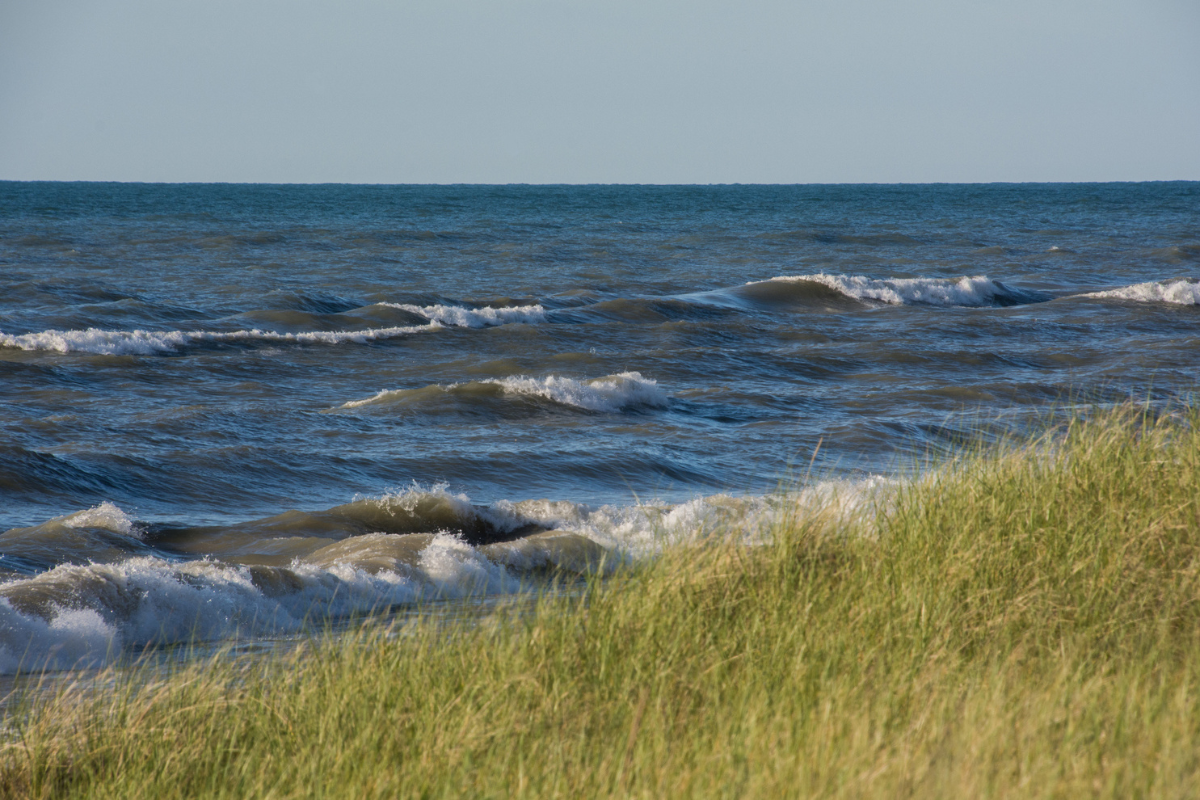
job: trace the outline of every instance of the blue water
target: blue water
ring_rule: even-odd
[[[1200,362],[1200,183],[877,186],[590,187],[145,185],[0,183],[0,530],[0,599],[27,641],[52,639],[73,654],[88,647],[51,630],[74,612],[91,635],[140,640],[113,605],[78,587],[104,569],[162,626],[157,598],[174,591],[169,569],[207,570],[211,598],[227,598],[250,568],[284,570],[406,600],[436,572],[402,537],[439,535],[456,580],[469,561],[496,592],[520,565],[481,547],[556,530],[624,555],[648,552],[654,531],[759,511],[782,478],[800,471],[850,486],[896,476],[925,456],[967,441],[1035,428],[1053,408],[1134,400],[1168,404],[1191,394]],[[11,601],[52,579],[64,587],[51,601]],[[236,612],[214,611],[214,636],[234,625]],[[371,550],[313,556],[334,544]]]

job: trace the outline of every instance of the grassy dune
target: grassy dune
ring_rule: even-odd
[[[8,723],[14,730],[0,753],[0,794],[9,796],[436,797],[965,797],[1190,796],[1200,780],[1200,414],[1153,419],[1128,411],[1070,426],[1035,444],[964,455],[892,497],[886,511],[851,520],[831,514],[778,520],[770,544],[752,548],[720,544],[676,548],[646,567],[591,584],[584,601],[546,598],[533,613],[511,614],[484,625],[413,624],[397,637],[377,625],[337,641],[319,641],[292,655],[248,663],[225,659],[185,667],[164,681],[118,677],[115,691],[99,693],[61,692]]]

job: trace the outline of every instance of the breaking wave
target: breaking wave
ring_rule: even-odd
[[[258,329],[227,331],[153,331],[140,329],[125,331],[90,328],[83,330],[50,330],[18,335],[0,333],[0,346],[32,351],[80,352],[104,355],[147,355],[176,352],[187,345],[202,343],[255,342],[334,345],[345,343],[365,343],[436,330],[447,327],[480,328],[519,322],[538,322],[544,319],[544,309],[537,305],[508,308],[466,308],[445,305],[423,306],[382,303],[378,305],[406,311],[429,320],[425,324],[370,328],[362,330],[283,332]]]
[[[963,277],[955,279],[925,278],[905,278],[877,279],[864,276],[818,274],[776,277],[766,281],[746,284],[752,286],[774,283],[806,283],[821,286],[858,301],[891,305],[916,305],[954,307],[1010,306],[1044,301],[1051,298],[1042,294],[1015,289],[985,276]]]
[[[371,572],[338,563],[325,568],[299,563],[289,567],[239,566],[198,559],[180,564],[153,557],[140,557],[113,564],[64,565],[34,577],[5,584],[0,589],[0,673],[28,669],[98,666],[130,647],[151,643],[206,641],[238,636],[275,635],[297,631],[309,623],[414,602],[425,596],[458,597],[482,593],[519,590],[520,584],[502,567],[487,561],[478,551],[451,536],[436,536],[426,545],[413,569]]]
[[[72,528],[97,528],[106,529],[112,532],[139,539],[143,537],[145,531],[139,526],[121,509],[114,504],[106,501],[89,509],[71,514],[61,518],[62,525]]]
[[[441,326],[432,324],[419,326],[402,326],[370,329],[359,331],[338,331],[287,333],[256,329],[225,332],[187,331],[114,331],[92,328],[85,330],[53,330],[21,335],[0,334],[0,345],[30,351],[84,352],[102,355],[145,355],[174,352],[187,345],[208,342],[257,342],[317,344],[365,343],[433,330]]]
[[[822,509],[845,513],[865,508],[894,482],[876,477],[864,480],[821,483],[791,495],[699,497],[679,505],[592,506],[565,501],[533,500],[477,505],[441,486],[411,488],[380,497],[362,498],[324,512],[294,512],[226,528],[170,529],[139,524],[110,502],[30,528],[0,534],[6,540],[37,540],[47,548],[65,528],[88,527],[108,530],[140,548],[116,560],[63,562],[35,574],[14,576],[0,583],[0,672],[101,666],[136,646],[287,634],[322,622],[433,599],[450,599],[534,591],[541,570],[581,574],[610,569],[659,554],[664,547],[723,535],[751,544],[764,542],[774,521]],[[212,547],[203,557],[179,558],[181,543],[190,536],[193,545]],[[66,536],[61,546],[77,549],[79,539]]]
[[[1200,305],[1200,282],[1187,279],[1142,283],[1114,289],[1080,295],[1087,298],[1128,300],[1148,303],[1153,302],[1180,305]]]
[[[381,306],[402,310],[425,318],[431,322],[450,327],[482,328],[517,323],[535,324],[545,321],[545,309],[538,304],[508,307],[490,307],[470,308],[440,304],[427,306],[393,303],[380,303]]]
[[[384,390],[370,398],[346,402],[339,408],[350,409],[367,406],[411,403],[448,394],[467,400],[501,396],[540,398],[564,406],[599,413],[614,413],[642,408],[666,408],[670,398],[658,387],[656,380],[645,378],[638,372],[624,372],[591,380],[582,380],[552,375],[540,378],[522,376],[430,387],[413,390]]]

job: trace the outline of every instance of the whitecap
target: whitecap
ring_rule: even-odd
[[[490,327],[516,323],[536,324],[545,321],[545,308],[538,304],[507,307],[489,307],[471,308],[439,304],[426,306],[395,303],[380,303],[379,305],[399,309],[424,317],[430,321],[448,327],[460,327],[475,328]]]
[[[433,500],[447,504],[460,518],[481,517],[502,532],[532,526],[549,533],[476,548],[447,532],[432,534],[414,562],[374,570],[359,568],[350,560],[319,564],[296,560],[287,568],[246,566],[207,560],[174,562],[151,556],[132,557],[122,562],[59,566],[35,576],[16,578],[0,584],[0,672],[102,666],[135,646],[288,634],[327,621],[432,599],[455,599],[536,591],[536,585],[521,576],[520,570],[546,564],[606,570],[655,556],[667,546],[721,538],[751,545],[767,542],[776,527],[815,513],[851,514],[876,508],[898,482],[874,475],[863,480],[819,482],[794,492],[760,496],[710,495],[678,504],[650,503],[593,506],[567,501],[533,500],[474,505],[466,495],[450,493],[445,485],[413,486],[392,494],[354,500],[416,511]],[[132,521],[114,505],[106,503],[70,517],[76,524],[102,524],[134,530]],[[390,534],[370,533],[361,538],[391,538]]]
[[[297,562],[286,570],[286,577],[271,583],[269,576],[285,573],[277,568],[255,568],[201,560],[177,564],[153,557],[139,557],[115,564],[63,565],[34,577],[10,581],[0,587],[0,674],[22,669],[99,667],[130,648],[150,643],[161,644],[279,635],[302,630],[311,625],[426,599],[448,599],[522,591],[523,582],[455,537],[443,534],[435,536],[415,568],[370,573],[345,563],[322,568]],[[49,594],[70,598],[65,605],[41,602],[39,596],[49,589]]]
[[[881,508],[902,482],[884,476],[872,475],[859,479],[820,481],[791,492],[741,496],[722,494],[699,496],[683,503],[668,504],[651,501],[630,505],[603,505],[597,507],[563,501],[533,500],[519,502],[499,501],[488,507],[543,528],[578,534],[600,545],[615,555],[617,561],[636,561],[657,555],[667,546],[697,542],[714,537],[732,537],[746,545],[760,544],[768,540],[774,527],[819,513],[842,519]]]
[[[90,328],[83,330],[52,330],[16,335],[0,333],[0,345],[30,351],[82,352],[105,355],[148,355],[173,352],[191,343],[208,342],[262,341],[284,343],[319,344],[363,343],[435,330],[445,327],[480,328],[516,323],[537,323],[545,320],[545,309],[539,305],[469,308],[446,305],[421,306],[408,304],[380,303],[379,305],[405,310],[429,320],[425,325],[374,328],[357,331],[319,331],[292,333],[255,329],[231,331],[152,331],[140,329],[124,331]]]
[[[72,528],[101,528],[135,538],[141,539],[145,532],[121,509],[113,503],[106,501],[89,509],[70,514],[60,518],[63,525]]]
[[[659,388],[655,380],[643,377],[639,372],[624,372],[591,380],[580,380],[552,375],[541,378],[515,377],[485,381],[501,386],[506,393],[541,397],[557,403],[596,412],[609,413],[639,408],[665,408],[669,402],[668,396]]]
[[[173,352],[191,343],[214,342],[261,341],[283,343],[318,344],[364,343],[440,329],[439,323],[433,322],[427,325],[377,328],[354,331],[325,331],[288,333],[256,329],[222,332],[200,331],[115,331],[92,328],[84,330],[52,330],[20,335],[0,334],[0,345],[30,351],[83,352],[104,355],[145,355]]]
[[[1147,303],[1154,302],[1181,305],[1200,305],[1200,282],[1185,279],[1171,281],[1149,282],[1080,295],[1087,298],[1128,300]]]

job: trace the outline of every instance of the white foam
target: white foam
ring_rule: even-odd
[[[509,575],[503,566],[488,560],[475,548],[452,536],[438,535],[420,554],[419,567],[424,579],[431,583],[442,596],[460,597],[481,594],[511,593],[523,586],[519,580]]]
[[[20,335],[0,334],[0,345],[30,351],[84,352],[103,355],[147,355],[175,351],[191,343],[206,342],[263,341],[282,343],[337,344],[346,342],[361,343],[392,338],[439,329],[441,325],[435,321],[427,325],[378,328],[355,331],[327,331],[287,333],[256,329],[221,332],[199,331],[114,331],[91,328],[84,330],[52,330]]]
[[[515,323],[536,324],[545,321],[545,308],[539,304],[508,307],[492,307],[470,308],[438,304],[427,306],[420,306],[411,304],[381,303],[379,305],[398,309],[422,316],[432,322],[449,327],[483,328]]]
[[[668,405],[669,397],[659,389],[655,380],[644,378],[639,372],[625,372],[586,381],[552,375],[542,378],[514,377],[487,381],[501,386],[506,393],[542,397],[561,404],[597,412],[611,413],[634,408],[662,408]]]
[[[83,330],[50,330],[20,335],[0,334],[0,345],[30,351],[84,352],[105,355],[148,355],[175,351],[191,343],[205,342],[258,341],[317,344],[362,343],[451,327],[480,328],[515,323],[537,323],[545,320],[545,310],[540,304],[501,308],[490,307],[472,308],[444,305],[419,306],[409,304],[381,303],[380,305],[404,310],[426,318],[429,323],[422,325],[375,328],[358,331],[321,331],[288,333],[255,329],[221,332],[199,331],[151,331],[145,330],[119,331],[90,328]]]
[[[287,634],[324,621],[434,598],[463,598],[530,591],[536,587],[508,570],[502,548],[492,561],[480,550],[449,534],[436,534],[411,567],[400,563],[394,571],[367,572],[345,562],[323,567],[296,561],[289,567],[294,578],[274,588],[255,585],[253,568],[204,560],[172,563],[156,557],[135,557],[119,563],[60,566],[36,576],[19,578],[0,584],[0,673],[42,668],[59,669],[100,666],[132,647],[150,643],[188,642]],[[713,495],[674,505],[659,503],[596,507],[565,501],[500,501],[485,507],[473,505],[467,495],[450,493],[444,484],[426,488],[416,485],[371,501],[414,512],[431,500],[447,505],[462,519],[482,518],[504,532],[528,525],[584,537],[604,548],[612,557],[603,559],[604,570],[655,556],[666,546],[723,537],[754,546],[768,540],[774,525],[820,511],[847,515],[878,508],[898,482],[874,475],[864,480],[819,482],[793,493],[758,496]],[[132,521],[114,505],[106,503],[63,519],[79,525],[92,524],[135,530]],[[48,607],[46,616],[18,611],[9,597],[70,597],[69,605]],[[514,557],[506,559],[515,569],[530,558]]]
[[[141,539],[144,533],[124,511],[111,502],[106,501],[89,509],[73,513],[60,518],[63,525],[73,528],[102,528],[134,538]]]
[[[502,507],[482,507],[474,505],[466,494],[449,492],[449,483],[442,482],[427,486],[414,480],[409,487],[379,496],[355,495],[354,502],[368,501],[392,512],[401,511],[416,515],[420,515],[420,507],[432,501],[449,509],[453,515],[464,521],[477,518],[482,520],[498,531],[507,533],[528,524],[529,520]]]
[[[352,401],[348,401],[335,408],[347,409],[351,409],[370,405],[404,394],[403,390],[381,390],[371,397]]]
[[[432,598],[446,599],[521,591],[523,583],[467,545],[449,535],[438,535],[421,555],[418,566],[402,572],[369,573],[341,564],[325,569],[297,563],[290,568],[300,582],[297,591],[265,593],[253,583],[250,568],[200,560],[177,564],[150,557],[133,558],[119,564],[63,565],[38,576],[6,583],[4,589],[19,592],[27,584],[77,586],[70,607],[54,607],[52,620],[18,611],[6,597],[0,597],[0,673],[43,668],[58,669],[101,666],[128,648],[145,644],[201,641],[282,634],[301,630],[308,624]]]
[[[779,276],[769,280],[776,282],[813,282],[826,286],[854,299],[897,305],[916,305],[978,307],[995,305],[998,300],[1017,297],[1016,293],[1004,285],[985,276],[963,277],[957,279],[913,278],[876,279],[862,276],[819,274]]]
[[[1153,302],[1182,305],[1200,305],[1200,282],[1181,279],[1172,281],[1142,283],[1109,290],[1085,294],[1082,297],[1105,299],[1116,299],[1143,302]]]
[[[818,482],[795,492],[766,495],[736,496],[723,494],[703,496],[675,505],[652,502],[629,506],[606,505],[597,507],[560,501],[500,501],[488,507],[544,528],[582,535],[620,556],[620,560],[634,561],[654,556],[667,546],[698,541],[714,536],[736,536],[744,544],[759,544],[770,536],[772,526],[782,520],[802,518],[819,511],[845,517],[878,507],[900,483],[878,475],[862,479]]]

